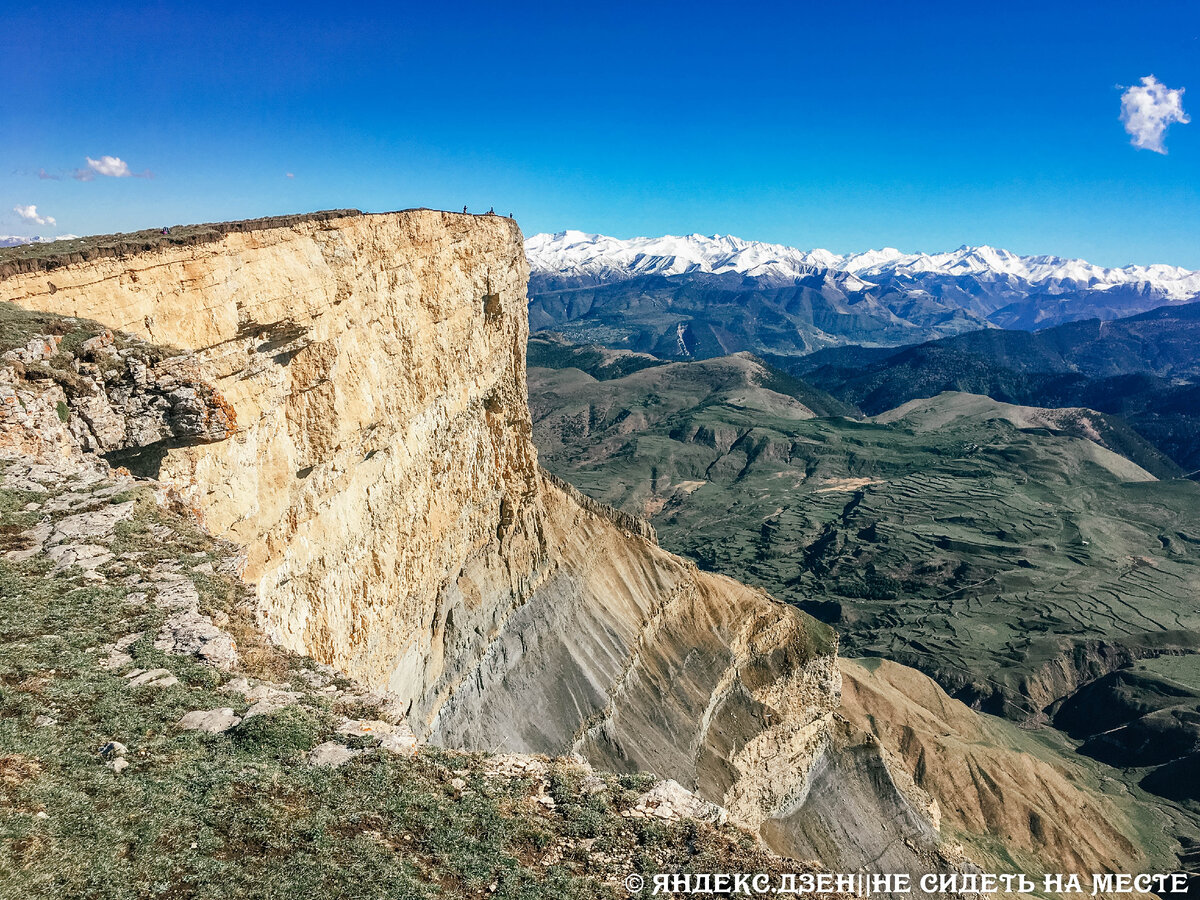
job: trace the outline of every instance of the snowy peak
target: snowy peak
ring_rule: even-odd
[[[535,273],[561,275],[594,284],[648,275],[679,275],[699,272],[709,274],[737,273],[749,276],[787,281],[818,268],[828,268],[840,257],[820,249],[809,253],[781,245],[747,241],[731,236],[697,234],[624,240],[576,231],[565,231],[557,234],[538,234],[526,240],[526,251]]]
[[[696,235],[622,239],[576,231],[566,231],[555,234],[537,234],[526,240],[526,249],[534,275],[564,278],[576,285],[600,284],[648,275],[717,274],[734,273],[762,279],[773,284],[788,284],[819,269],[849,274],[867,283],[878,278],[974,277],[982,281],[1019,281],[1054,292],[1076,288],[1104,290],[1120,285],[1147,286],[1171,301],[1200,297],[1200,273],[1169,265],[1133,265],[1120,268],[1105,268],[1080,260],[1047,255],[1021,256],[1000,248],[963,246],[949,252],[905,254],[893,247],[843,255],[820,249],[806,251],[783,245],[744,240],[729,235]]]

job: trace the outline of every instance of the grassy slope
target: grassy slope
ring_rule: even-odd
[[[1085,406],[1123,418],[1110,420],[1111,430],[1137,431],[1112,437],[1124,443],[1126,452],[1137,454],[1139,462],[1160,476],[1176,474],[1175,464],[1188,473],[1200,467],[1199,364],[1194,350],[1200,337],[1200,302],[1166,307],[1112,322],[1093,320],[1071,323],[1037,332],[986,330],[888,351],[850,347],[827,349],[798,361],[775,360],[818,386],[874,415],[915,398],[930,397],[947,390],[969,391],[1013,403],[1036,406]],[[1137,446],[1139,435],[1170,459],[1155,459]]]
[[[606,789],[592,794],[580,789],[580,769],[551,764],[551,812],[532,802],[532,779],[487,777],[487,757],[427,750],[412,758],[372,749],[337,770],[309,767],[302,753],[332,736],[338,716],[370,717],[374,710],[354,708],[301,677],[317,670],[312,660],[279,652],[255,631],[244,586],[224,569],[232,548],[215,543],[190,519],[159,507],[149,489],[126,482],[52,486],[50,493],[0,488],[0,893],[0,897],[414,897],[487,895],[512,898],[613,896],[604,880],[635,870],[758,871],[780,866],[742,832],[688,822],[662,823],[619,816],[654,779],[647,776],[603,776]],[[151,644],[167,612],[136,595],[163,570],[185,573],[200,590],[202,608],[236,636],[244,672],[223,674],[188,658],[164,655]],[[23,547],[21,533],[42,520],[134,499],[135,511],[108,542],[117,557],[100,568],[103,580],[86,579],[77,568],[56,572],[43,554],[17,563],[2,552]],[[233,675],[247,673],[288,686],[301,694],[300,704],[213,735],[179,731],[174,724],[189,710],[248,706],[238,695],[217,690]],[[167,667],[180,681],[176,686],[130,688],[123,677],[100,666],[107,644],[138,630],[146,633],[128,649],[137,668]],[[127,744],[130,767],[118,777],[97,752],[110,739]],[[38,716],[49,716],[55,724],[37,726]]]

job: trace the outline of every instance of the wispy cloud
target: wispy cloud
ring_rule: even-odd
[[[153,173],[148,169],[140,173],[133,172],[125,161],[118,157],[105,155],[97,159],[86,157],[87,167],[78,169],[72,174],[75,179],[81,181],[93,181],[97,175],[106,177],[123,178],[128,177],[153,178]]]
[[[1120,118],[1131,138],[1131,145],[1141,149],[1147,149],[1165,155],[1167,151],[1163,142],[1167,127],[1173,123],[1187,124],[1190,120],[1181,105],[1184,88],[1170,89],[1158,81],[1152,74],[1141,79],[1141,84],[1129,87],[1122,93]]]
[[[294,179],[295,177],[294,173],[290,172],[286,172],[286,177],[290,179]]]
[[[58,181],[62,180],[62,176],[49,173],[43,168],[41,168],[38,173],[37,177],[41,180],[53,180]]]
[[[46,226],[56,226],[56,220],[50,216],[43,216],[38,213],[36,205],[30,205],[24,206],[18,205],[13,208],[17,215],[26,221],[39,225]]]

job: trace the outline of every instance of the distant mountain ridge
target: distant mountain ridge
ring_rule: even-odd
[[[1006,281],[1014,279],[1045,289],[1049,293],[1064,293],[1077,289],[1104,290],[1120,285],[1147,286],[1169,300],[1186,300],[1200,295],[1200,273],[1175,266],[1159,264],[1106,268],[1081,260],[1048,255],[1022,256],[1000,248],[964,245],[950,252],[906,254],[892,247],[841,255],[823,249],[803,250],[783,245],[744,240],[731,235],[642,237],[625,240],[570,229],[556,234],[538,234],[526,239],[526,250],[535,277],[578,280],[576,286],[595,285],[647,275],[720,274],[736,273],[782,286],[824,269],[847,273],[865,281],[885,277],[974,276],[986,280]]]
[[[1165,265],[1106,268],[1052,256],[1022,256],[989,247],[966,247],[940,254],[903,254],[891,249],[841,256],[822,250],[807,251],[720,235],[622,239],[569,231],[529,238],[524,247],[531,266],[529,316],[532,331],[559,331],[575,342],[649,353],[664,359],[701,359],[747,351],[757,355],[801,356],[838,346],[897,347],[997,327],[1030,331],[1087,319],[1112,320],[1200,298],[1200,273]]]

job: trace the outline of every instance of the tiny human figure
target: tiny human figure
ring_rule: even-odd
[[[488,214],[490,215],[494,215],[494,207],[492,207],[491,209],[490,207]]]
[[[467,205],[464,205],[463,209],[463,213],[466,214],[467,212]]]
[[[508,217],[511,219],[513,218],[513,214],[511,211]]]
[[[170,228],[168,227],[163,227],[160,232],[164,235],[169,235],[170,233]]]

